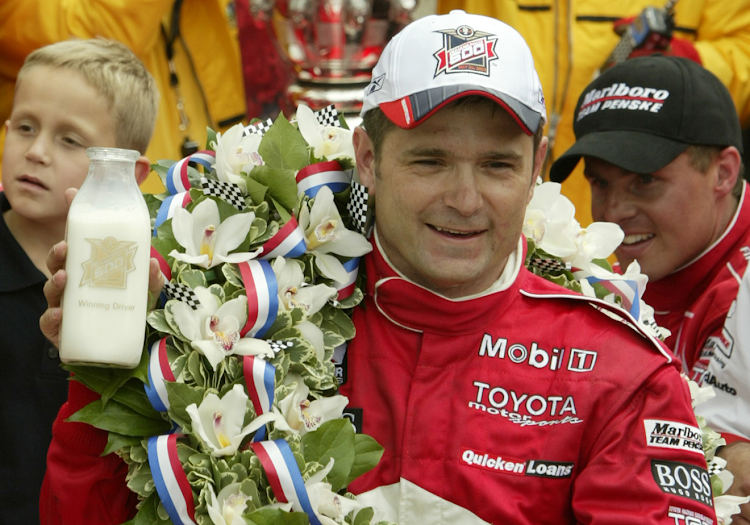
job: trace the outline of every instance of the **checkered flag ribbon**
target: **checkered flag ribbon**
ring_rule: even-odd
[[[201,183],[204,195],[212,196],[216,196],[227,202],[237,209],[241,211],[245,210],[245,203],[243,194],[239,186],[234,183],[214,180],[203,177]]]
[[[318,111],[314,112],[314,114],[319,123],[324,126],[328,126],[341,127],[337,111],[334,104],[332,104]]]
[[[181,301],[189,305],[193,310],[197,310],[201,303],[200,302],[195,293],[189,286],[179,283],[168,282],[165,286],[163,291],[169,299],[173,299]]]
[[[650,328],[658,333],[659,327],[654,318],[652,317],[653,318],[639,320],[641,323],[646,326]],[[721,470],[721,468],[718,469]]]
[[[708,465],[708,470],[709,476],[718,475],[719,473],[720,472],[724,470],[724,466],[717,463],[716,461],[712,460]]]
[[[292,347],[293,345],[292,341],[274,340],[267,340],[266,342],[268,343],[274,353],[274,354],[278,354],[280,351],[285,350]]]
[[[273,121],[269,118],[265,121],[257,122],[246,126],[243,130],[243,136],[246,136],[250,134],[257,134],[264,135],[270,128],[273,124]]]
[[[556,271],[561,272],[570,269],[566,264],[556,259],[550,258],[532,258],[530,262],[531,266],[535,267],[544,272],[551,272]]]
[[[352,220],[357,231],[365,236],[369,227],[368,221],[369,201],[369,196],[367,187],[353,180],[351,182],[351,192],[347,206],[347,210]]]

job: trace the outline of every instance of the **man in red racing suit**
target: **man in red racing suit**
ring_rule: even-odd
[[[355,492],[375,490],[359,496],[367,501],[392,502],[394,520],[400,523],[626,524],[637,523],[684,524],[690,515],[695,523],[713,523],[713,509],[701,443],[684,380],[678,374],[679,362],[661,346],[630,326],[600,313],[588,298],[571,293],[532,274],[520,264],[524,252],[520,243],[513,266],[509,262],[496,291],[461,300],[448,300],[399,276],[377,247],[367,260],[368,290],[364,307],[355,313],[357,335],[346,352],[343,392],[350,400],[348,414],[386,448],[380,464],[349,487]]]

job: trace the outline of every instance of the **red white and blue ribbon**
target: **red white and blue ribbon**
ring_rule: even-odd
[[[342,283],[336,282],[335,286],[338,291],[338,295],[337,300],[342,300],[351,296],[355,289],[359,266],[360,258],[354,258],[343,263],[344,268],[348,271],[348,278],[346,282]]]
[[[262,337],[275,321],[278,311],[279,302],[278,295],[278,285],[275,274],[269,262],[264,260],[252,260],[238,264],[245,288],[248,302],[248,319],[240,333],[242,337]]]
[[[164,283],[171,281],[172,275],[171,269],[165,258],[152,246],[150,249],[150,257],[155,258],[158,262],[161,273],[164,279]]]
[[[178,456],[176,445],[178,434],[155,436],[149,438],[147,448],[149,465],[157,492],[163,505],[174,525],[195,525],[195,511],[192,490]]]
[[[276,234],[263,245],[263,252],[262,259],[272,260],[279,256],[294,258],[301,256],[306,252],[307,246],[304,232],[298,224],[293,216]]]
[[[590,275],[584,278],[592,285],[596,282],[609,291],[621,296],[622,300],[622,307],[629,311],[634,318],[638,321],[640,314],[640,298],[637,281],[622,279],[615,279],[611,280],[605,279],[600,279]]]
[[[188,176],[188,166],[189,162],[195,162],[202,165],[208,170],[212,168],[215,162],[215,151],[203,150],[186,157],[172,165],[168,170],[166,178],[166,188],[169,193],[173,195],[190,190],[191,186]]]
[[[168,360],[166,343],[167,337],[153,343],[149,349],[148,384],[144,384],[145,391],[154,409],[161,412],[166,412],[169,407],[169,402],[166,388],[164,381],[175,382],[175,377],[172,371]]]
[[[252,450],[258,457],[265,471],[274,494],[279,502],[291,503],[293,511],[304,512],[308,515],[310,525],[322,525],[313,509],[302,477],[293,454],[287,442],[281,438],[273,441],[266,441],[251,443]]]
[[[330,187],[331,191],[335,193],[343,191],[349,187],[351,180],[350,174],[342,170],[341,165],[335,160],[312,164],[302,169],[297,173],[296,178],[298,194],[304,193],[313,199],[320,189],[324,186]]]
[[[276,370],[274,366],[258,356],[245,356],[243,360],[243,372],[248,392],[251,399],[257,415],[259,416],[270,412],[274,400],[275,380],[275,376]],[[266,427],[264,426],[257,430],[252,441],[261,441],[265,439],[266,431]]]
[[[160,206],[155,221],[153,235],[156,236],[158,227],[167,220],[172,218],[177,209],[181,207],[184,208],[192,201],[189,192],[183,192],[166,197]]]
[[[164,280],[162,290],[164,290],[164,287],[170,282],[172,278],[172,274],[171,269],[165,258],[151,245],[150,254],[151,258],[155,258],[158,262],[161,273]],[[162,291],[160,297],[162,305],[165,305],[168,299],[167,295]]]

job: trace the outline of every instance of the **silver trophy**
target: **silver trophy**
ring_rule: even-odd
[[[295,104],[304,103],[316,110],[332,104],[351,121],[352,117],[358,114],[362,106],[363,90],[371,80],[371,71],[390,38],[410,22],[418,0],[249,0],[251,16],[256,23],[263,22],[273,25],[276,40],[293,70],[294,79],[287,89],[287,95]]]

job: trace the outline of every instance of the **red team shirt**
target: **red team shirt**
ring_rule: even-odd
[[[715,519],[700,438],[685,381],[679,376],[680,363],[664,347],[633,328],[598,311],[589,300],[532,275],[517,260],[504,273],[507,283],[500,290],[464,300],[448,300],[399,277],[376,248],[367,259],[368,292],[364,306],[355,312],[357,335],[348,348],[342,372],[342,393],[349,397],[351,418],[386,448],[380,464],[349,487],[371,502],[383,497],[394,503],[390,518],[402,524],[430,523],[597,524],[657,524],[714,523]]]

